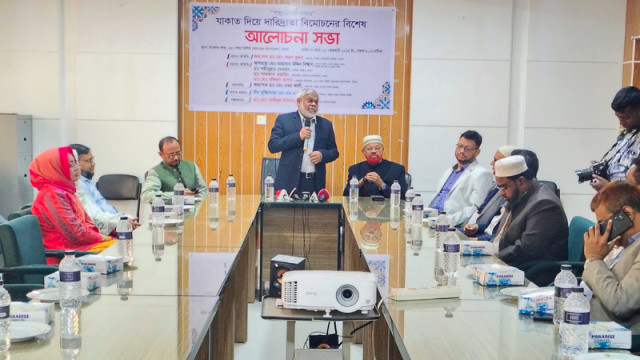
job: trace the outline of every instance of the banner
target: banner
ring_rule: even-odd
[[[278,113],[290,112],[296,109],[296,95],[302,88],[313,88],[318,92],[320,99],[319,114],[350,114],[393,115],[394,58],[395,54],[395,7],[310,6],[191,3],[191,27],[189,41],[189,110],[195,111],[271,112]]]

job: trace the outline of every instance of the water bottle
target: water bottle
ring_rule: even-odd
[[[117,237],[118,241],[118,251],[123,260],[123,263],[131,265],[133,261],[133,247],[132,226],[128,220],[127,216],[122,216],[116,228]]]
[[[391,187],[391,189],[390,202],[391,206],[399,206],[400,204],[401,192],[401,188],[399,183],[398,180],[394,180],[394,182]]]
[[[553,320],[554,324],[558,325],[562,322],[563,316],[562,312],[565,300],[571,293],[573,287],[577,286],[577,280],[571,270],[573,268],[568,264],[562,264],[560,273],[555,277],[554,284],[555,289],[554,306],[554,315]]]
[[[82,268],[75,256],[75,250],[65,250],[65,256],[60,263],[59,267],[60,279],[60,304],[61,308],[80,308],[82,303],[81,296],[81,270]]]
[[[441,249],[443,241],[444,235],[448,232],[449,226],[448,219],[445,211],[440,211],[436,219],[435,240],[435,245],[436,249]]]
[[[164,246],[165,248],[164,239],[164,229],[160,228],[152,228],[152,253],[155,258],[155,261],[161,261],[161,259],[164,254]]]
[[[590,310],[590,305],[587,299],[584,295],[584,288],[580,287],[574,287],[571,293],[565,301],[563,309],[563,321],[560,325],[560,333],[562,344],[562,355],[571,356],[588,353]]]
[[[349,184],[349,201],[352,202],[358,202],[359,198],[359,183],[357,177],[354,175],[350,181]]]
[[[212,230],[216,230],[218,228],[219,224],[219,211],[218,206],[213,205],[209,205],[209,225]]]
[[[443,251],[443,270],[449,286],[457,286],[458,274],[458,270],[460,259],[460,241],[455,231],[455,228],[449,228],[448,231],[444,236],[442,251]]]
[[[184,185],[179,180],[174,187],[174,192],[172,200],[172,204],[174,207],[174,211],[179,219],[184,213]]]
[[[160,193],[156,195],[152,203],[152,221],[153,227],[164,228],[164,217],[165,205]]]
[[[4,282],[1,273],[0,275],[0,352],[5,352],[9,350],[11,342],[10,339],[11,320],[10,313],[10,308],[11,300],[10,295],[4,287]]]
[[[219,200],[219,185],[216,179],[212,178],[210,183],[209,184],[209,205],[211,205],[218,206]]]
[[[274,200],[274,180],[271,175],[272,174],[268,174],[265,179],[264,182],[264,195],[265,201],[269,202],[273,202]]]
[[[232,174],[229,174],[229,175],[226,181],[227,199],[235,199],[236,197],[236,183],[235,179]]]
[[[436,281],[438,286],[446,285],[446,279],[444,275],[443,255],[443,251],[440,249],[434,249],[434,277]]]
[[[412,211],[411,207],[411,203],[414,198],[415,194],[413,187],[409,187],[405,194],[405,217],[407,222],[411,222],[411,211]]]
[[[411,204],[412,208],[412,212],[411,223],[414,225],[422,227],[423,209],[423,201],[420,194],[415,194],[414,199],[413,199]]]
[[[75,360],[79,358],[81,346],[80,310],[75,308],[62,308],[60,312],[60,349],[63,359]]]

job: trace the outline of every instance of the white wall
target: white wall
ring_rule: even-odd
[[[2,0],[0,4],[0,100],[0,112],[14,112],[34,115],[34,156],[48,148],[78,142],[91,147],[96,160],[96,178],[105,173],[128,173],[142,177],[146,170],[160,161],[157,152],[157,142],[163,135],[177,135],[177,90],[178,8],[177,0],[112,0],[108,1],[70,0]]]
[[[461,132],[473,128],[484,136],[479,162],[488,167],[496,148],[507,143],[536,151],[540,161],[539,179],[556,181],[561,190],[561,197],[568,217],[579,215],[593,218],[588,205],[594,191],[586,184],[578,184],[573,170],[587,167],[591,159],[599,159],[615,140],[618,123],[609,105],[621,82],[626,1],[570,0],[432,0],[414,2],[414,15],[409,153],[409,170],[413,176],[414,187],[430,199],[445,168],[455,163],[453,147]]]

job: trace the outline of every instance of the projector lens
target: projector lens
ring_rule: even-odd
[[[359,296],[358,290],[353,285],[349,284],[345,284],[338,289],[336,293],[336,297],[339,304],[346,307],[351,306],[357,303]]]

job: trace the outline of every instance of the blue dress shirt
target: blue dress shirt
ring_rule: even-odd
[[[459,178],[464,170],[468,167],[470,163],[467,163],[460,168],[460,170],[457,170],[457,163],[452,167],[453,169],[449,177],[442,187],[437,195],[433,200],[429,206],[443,212],[445,201],[452,188],[455,183]]]
[[[114,214],[118,214],[117,209],[113,205],[109,204],[96,187],[91,181],[83,176],[81,176],[77,184],[81,189],[84,193],[86,197],[90,200],[103,211]]]

